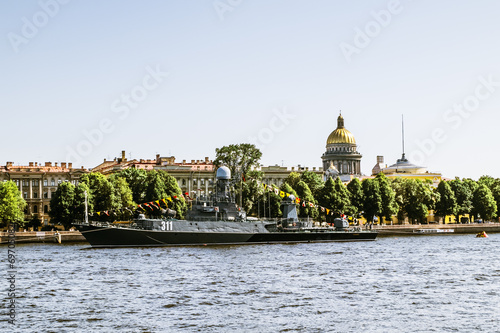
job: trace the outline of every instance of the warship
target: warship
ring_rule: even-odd
[[[231,172],[227,167],[219,167],[216,173],[216,186],[215,193],[194,199],[185,220],[175,219],[175,211],[168,209],[164,211],[164,217],[155,219],[147,218],[141,213],[132,221],[124,223],[98,222],[83,222],[74,224],[93,248],[174,246],[193,245],[227,245],[257,243],[285,243],[351,241],[372,241],[376,239],[378,232],[369,230],[362,230],[358,227],[350,227],[348,221],[344,218],[335,218],[332,223],[319,225],[310,221],[299,221],[296,210],[295,197],[292,195],[282,200],[283,218],[276,220],[270,220],[247,217],[245,212],[236,204],[234,195],[230,192]]]

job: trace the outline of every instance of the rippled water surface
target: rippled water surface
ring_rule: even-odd
[[[85,244],[67,245],[46,244],[17,245],[17,324],[13,326],[7,323],[6,302],[8,285],[5,279],[0,282],[1,300],[0,331],[29,332],[340,332],[500,332],[500,233],[485,239],[476,238],[472,235],[381,238],[374,242],[328,243],[284,245],[257,245],[205,247],[103,249],[88,249]],[[1,266],[6,269],[7,247],[0,247]]]

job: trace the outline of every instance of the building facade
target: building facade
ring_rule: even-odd
[[[356,142],[353,134],[344,127],[344,119],[341,114],[337,119],[337,127],[329,136],[327,140],[325,153],[322,156],[324,175],[325,180],[329,177],[336,178],[334,177],[339,176],[343,182],[350,181],[352,178],[361,176],[361,161],[362,155],[357,150]]]
[[[53,166],[52,162],[47,162],[43,165],[36,162],[29,162],[29,166],[18,166],[13,164],[13,162],[7,162],[5,166],[0,167],[0,181],[11,181],[15,182],[27,204],[25,211],[25,220],[29,220],[37,217],[45,226],[49,221],[50,201],[59,184],[63,182],[70,182],[77,185],[81,175],[89,171],[83,168],[76,169],[72,167],[72,163],[62,163],[58,165],[57,161]]]
[[[164,157],[157,155],[155,159],[126,160],[125,151],[122,151],[121,158],[116,158],[112,161],[105,160],[99,165],[91,169],[92,172],[99,172],[105,175],[109,175],[128,168],[134,168],[146,170],[163,170],[167,172],[175,178],[183,193],[188,193],[192,198],[202,194],[208,194],[214,191],[216,169],[213,161],[206,157],[202,160],[196,160],[177,162],[174,156]],[[312,168],[299,166],[295,167],[277,166],[260,166],[255,169],[264,172],[263,183],[271,185],[280,186],[291,172],[301,173],[307,171],[313,172],[321,176],[323,173],[323,169],[314,167]]]

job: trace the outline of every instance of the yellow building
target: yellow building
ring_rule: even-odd
[[[372,169],[372,176],[376,176],[377,174],[381,172],[389,178],[397,178],[397,177],[414,179],[427,180],[431,180],[436,187],[442,179],[442,175],[438,172],[429,172],[426,167],[419,166],[415,165],[410,162],[405,158],[405,154],[403,152],[402,158],[398,159],[396,163],[388,167],[385,165],[384,167],[384,156],[377,156],[377,163]]]
[[[377,174],[381,172],[389,178],[394,179],[399,177],[407,179],[419,179],[423,181],[428,180],[432,181],[433,186],[437,187],[440,181],[443,180],[442,174],[438,172],[429,172],[426,167],[414,165],[405,158],[405,154],[403,153],[402,158],[398,159],[396,163],[390,166],[384,165],[384,156],[377,156],[377,164],[372,169],[372,177],[376,176]],[[443,224],[457,223],[461,221],[468,221],[468,216],[459,216],[457,222],[455,216],[447,216],[443,218],[435,216],[432,209],[427,217],[427,223],[445,223]],[[396,217],[393,217],[393,224],[399,223]],[[404,222],[408,223],[407,218]]]

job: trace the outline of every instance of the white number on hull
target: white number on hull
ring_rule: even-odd
[[[173,222],[171,221],[163,221],[162,220],[160,229],[163,231],[172,231],[173,229]]]

